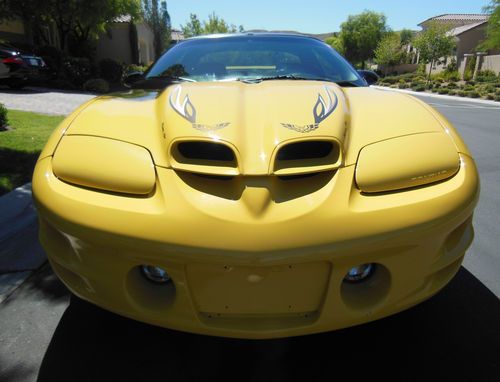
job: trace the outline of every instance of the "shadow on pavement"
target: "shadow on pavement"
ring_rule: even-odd
[[[344,373],[354,380],[372,378],[377,375],[400,380],[437,380],[441,378],[457,381],[494,381],[499,377],[500,319],[500,300],[463,267],[452,282],[441,292],[429,301],[402,313],[376,322],[335,332],[285,339],[256,341],[219,338],[182,333],[150,326],[120,317],[74,298],[63,316],[45,354],[39,375],[39,381],[80,380],[196,380],[226,377],[240,381],[329,380]]]

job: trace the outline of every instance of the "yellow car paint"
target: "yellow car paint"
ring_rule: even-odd
[[[347,327],[393,314],[427,299],[448,283],[457,271],[473,238],[472,215],[479,193],[479,179],[473,159],[451,125],[441,115],[412,97],[368,88],[341,88],[333,84],[314,81],[269,81],[253,84],[229,82],[175,84],[161,92],[132,91],[121,95],[99,97],[84,107],[57,129],[37,163],[33,179],[34,198],[40,215],[40,240],[57,275],[76,295],[114,312],[155,325],[197,333],[244,338],[269,338],[307,334]],[[71,151],[77,159],[93,154],[91,142],[117,141],[120,155],[104,156],[96,147],[95,173],[83,188],[71,179]],[[201,142],[220,144],[234,152],[234,158],[225,162],[192,160],[178,151],[180,142]],[[310,140],[326,142],[339,151],[314,159],[276,161],[283,147]],[[143,162],[124,157],[128,147],[142,148],[150,153],[155,169],[154,185],[149,193],[140,195],[129,192],[135,186],[118,187],[127,175],[144,193],[152,176]],[[419,187],[408,188],[407,178],[423,177],[436,170],[421,149],[426,143],[439,152],[437,166],[450,172],[438,182],[418,182]],[[174,280],[166,285],[153,284],[140,275],[139,268],[143,263],[164,267]],[[374,276],[359,284],[342,282],[350,267],[365,263],[376,263]],[[334,112],[316,126],[310,114],[319,96],[337,101]],[[196,108],[196,122],[185,119],[175,108],[187,97]],[[68,167],[67,179],[57,176],[57,166]],[[371,178],[371,171],[379,171],[381,179]],[[78,179],[86,178],[81,168],[77,170]],[[106,169],[116,171],[105,179]]]

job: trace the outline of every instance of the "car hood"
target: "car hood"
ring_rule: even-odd
[[[414,98],[401,94],[366,87],[354,88],[342,88],[332,83],[317,81],[297,81],[279,80],[250,84],[239,82],[182,83],[173,85],[161,92],[134,90],[124,93],[99,97],[88,105],[73,121],[66,134],[100,136],[129,142],[148,148],[157,166],[172,167],[172,147],[177,141],[204,140],[223,143],[233,148],[239,159],[241,173],[251,175],[269,174],[272,170],[271,162],[277,148],[292,142],[327,139],[338,144],[341,154],[340,166],[348,166],[355,163],[361,148],[371,143],[399,136],[427,132],[443,132],[443,127],[432,111]]]

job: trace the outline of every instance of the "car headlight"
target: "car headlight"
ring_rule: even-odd
[[[361,150],[357,163],[355,177],[357,185],[362,192],[371,193],[398,190],[422,185],[435,182],[451,177],[459,170],[460,160],[456,147],[450,137],[443,133],[423,133],[394,138],[368,145]]]
[[[153,162],[149,151],[140,146],[120,141],[100,137],[75,135],[63,137],[55,152],[52,164],[54,174],[60,179],[67,182],[86,187],[128,194],[147,194],[151,192],[155,184],[155,171]]]

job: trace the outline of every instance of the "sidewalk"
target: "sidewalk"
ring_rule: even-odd
[[[0,200],[0,304],[37,269],[46,262],[46,256],[38,241],[38,230],[37,215],[32,200],[31,184],[29,183],[1,197]]]

